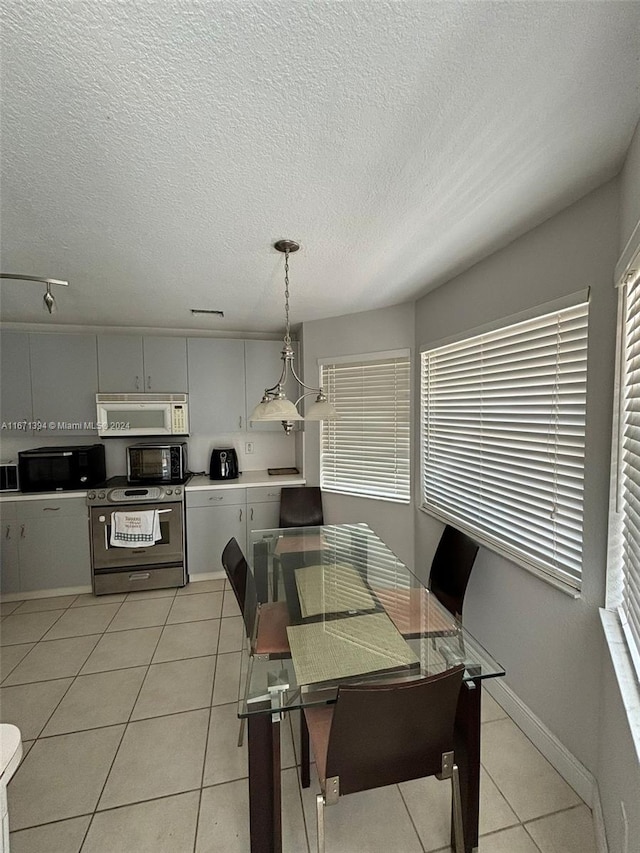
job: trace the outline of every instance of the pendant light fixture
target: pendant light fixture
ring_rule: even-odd
[[[262,400],[254,409],[249,419],[253,422],[281,421],[285,432],[290,435],[296,421],[317,421],[338,419],[339,415],[324,393],[323,388],[314,388],[305,384],[296,373],[294,362],[295,354],[291,345],[289,313],[289,255],[298,251],[300,246],[296,241],[282,239],[273,244],[276,250],[285,254],[285,316],[286,320],[284,342],[281,357],[283,364],[280,377],[277,383],[270,388],[266,388]],[[285,388],[289,373],[306,391],[294,403],[287,398]],[[303,398],[312,394],[316,394],[316,400],[309,408],[304,417],[299,412],[298,405]]]
[[[4,273],[0,273],[0,279],[7,279],[36,282],[46,285],[46,290],[43,299],[44,306],[50,315],[57,310],[55,299],[51,291],[51,285],[68,286],[68,281],[57,280],[48,278],[43,278],[18,274]]]

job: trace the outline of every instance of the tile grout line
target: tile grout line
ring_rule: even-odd
[[[218,623],[218,633],[215,657],[214,670],[210,694],[209,713],[202,765],[198,802],[194,831],[193,846],[193,853],[196,853],[197,840],[198,836],[204,784],[204,780],[210,732],[211,732],[211,721],[213,709],[213,696],[217,672],[220,637],[222,626],[222,612],[224,604],[224,586],[223,589],[223,595]]]
[[[125,736],[128,729],[135,706],[138,700],[149,671],[153,657],[156,651],[160,641],[170,612],[173,605],[171,604],[168,610],[159,635],[153,650],[150,656],[146,671],[142,679],[137,693],[128,716],[127,720],[123,725],[123,731],[106,774],[103,784],[101,788],[80,846],[80,853],[84,846],[98,810],[99,805],[123,742]],[[121,607],[127,602],[128,597],[121,603]],[[119,613],[121,608],[118,608],[113,618]],[[175,601],[175,592],[171,598]],[[108,626],[102,634],[105,636]],[[155,600],[153,598],[140,600]],[[170,596],[163,596],[164,599]]]
[[[415,823],[412,815],[402,791],[400,785],[396,784],[399,794],[408,816],[410,822],[418,839],[418,842],[423,852],[424,853],[428,853]]]

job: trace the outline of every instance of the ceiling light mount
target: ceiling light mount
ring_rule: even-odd
[[[286,434],[291,434],[295,421],[310,420],[333,420],[339,418],[336,410],[329,402],[322,388],[314,388],[305,384],[296,373],[294,361],[296,357],[291,344],[289,312],[289,255],[298,251],[301,247],[296,241],[282,239],[274,242],[274,249],[285,254],[285,332],[281,357],[283,364],[280,377],[277,383],[270,388],[266,388],[262,399],[254,409],[249,419],[251,421],[281,421]],[[287,398],[285,388],[290,373],[301,387],[307,390],[294,403]],[[304,418],[300,413],[297,406],[303,399],[311,394],[316,394],[316,400],[309,408]]]
[[[9,273],[0,273],[0,279],[7,279],[40,283],[46,285],[46,290],[43,299],[43,303],[50,315],[57,310],[56,302],[51,290],[51,285],[64,286],[68,286],[68,281],[17,274]]]

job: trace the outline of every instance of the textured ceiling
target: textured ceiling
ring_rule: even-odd
[[[429,2],[425,0],[293,0],[249,2],[238,0],[49,0],[5,1],[2,14],[2,271],[69,279],[69,289],[55,288],[60,312],[51,318],[43,313],[38,285],[2,281],[2,320],[274,332],[283,326],[283,260],[270,245],[281,236],[298,240],[303,249],[291,259],[291,311],[293,323],[393,304],[425,293],[586,193],[618,172],[640,112],[640,2]],[[225,318],[192,318],[191,307],[224,309]]]

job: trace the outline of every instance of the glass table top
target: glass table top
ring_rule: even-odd
[[[239,716],[279,709],[284,711],[333,701],[340,683],[380,683],[422,678],[464,663],[466,681],[505,675],[503,668],[440,603],[365,523],[253,531],[246,558],[253,573],[258,601],[257,624],[273,615],[274,602],[283,602],[275,608],[285,615],[286,632],[278,654],[259,654],[260,648],[245,652],[245,688],[239,704]]]

